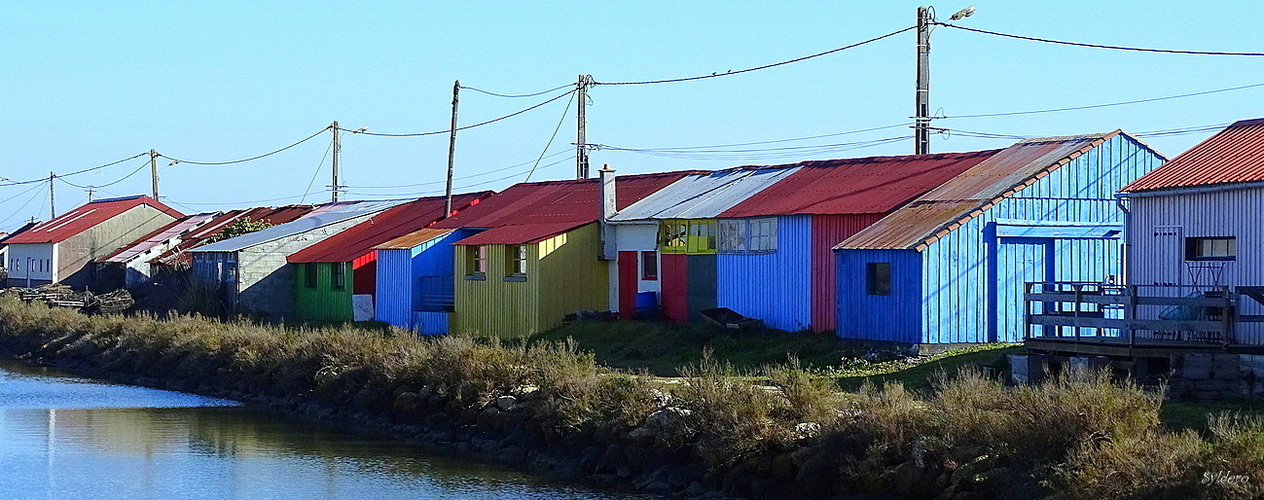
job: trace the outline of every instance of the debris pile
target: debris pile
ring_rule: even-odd
[[[0,296],[14,296],[26,302],[38,301],[54,307],[61,307],[74,308],[86,313],[96,312],[105,314],[122,312],[133,306],[135,302],[130,293],[124,289],[120,289],[107,293],[98,295],[86,290],[80,291],[73,290],[70,286],[57,284],[48,284],[33,288],[8,288],[0,291]]]

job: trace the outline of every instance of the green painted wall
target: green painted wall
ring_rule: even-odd
[[[295,280],[295,313],[300,319],[322,321],[349,321],[353,319],[352,313],[353,273],[350,261],[338,263],[315,263],[316,273],[316,287],[308,287],[309,264],[293,264]],[[344,286],[340,289],[333,289],[333,271],[336,266],[341,266],[345,271]]]
[[[528,259],[525,280],[507,274],[510,263],[507,254],[512,245],[489,245],[487,270],[480,280],[470,276],[471,256],[470,246],[460,245],[456,247],[455,276],[456,300],[455,311],[450,317],[450,332],[470,333],[482,336],[521,337],[560,325],[566,313],[580,309],[609,310],[608,284],[611,263],[599,260],[600,246],[598,224],[590,224],[539,243],[527,245]]]

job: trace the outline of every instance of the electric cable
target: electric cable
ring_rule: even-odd
[[[529,182],[531,176],[537,168],[555,139],[567,117],[571,106],[573,104],[576,93],[572,93],[571,98],[568,102],[556,127],[542,151],[529,172],[523,182]]]
[[[493,92],[473,87],[461,85],[460,84],[459,89],[470,90],[492,96],[507,98],[520,98],[533,97],[546,94],[569,87],[577,85],[573,83],[569,83],[564,85],[563,85],[539,92],[524,94],[505,94]]]
[[[1089,43],[1066,41],[1003,33],[941,22],[932,22],[933,25],[948,27],[966,31],[1002,37],[1038,42],[1081,47],[1126,51],[1192,55],[1231,56],[1250,56],[1255,57],[1264,56],[1264,52],[1239,52],[1167,49],[1145,48]]]
[[[180,163],[204,166],[222,166],[243,163],[268,157],[288,150],[306,142],[331,129],[333,126],[326,126],[319,131],[312,134],[303,139],[282,148],[263,154],[236,160],[212,162],[195,161],[177,158],[160,153],[158,156]]]
[[[303,196],[298,203],[302,204],[310,192],[310,190],[324,163],[333,147],[332,140],[325,153],[314,172],[306,188]]]
[[[11,211],[10,215],[4,219],[0,220],[0,224],[6,223],[17,215],[37,197],[42,196],[44,185],[36,185],[22,192],[17,195],[7,198],[0,202],[0,204],[5,203],[25,194],[35,191],[37,192],[35,194],[15,210]]]
[[[141,153],[125,158],[104,164],[71,172],[64,174],[58,176],[72,176],[112,166],[143,156],[147,156],[149,152]],[[11,181],[1,184],[0,187],[46,182],[49,178],[47,176],[35,179],[24,181]]]
[[[910,26],[899,30],[856,43],[809,55],[783,61],[735,71],[730,70],[723,73],[713,73],[709,75],[657,80],[612,82],[603,82],[593,81],[592,85],[623,86],[628,85],[645,85],[682,82],[729,76],[772,68],[803,61],[828,55],[864,45],[897,35],[917,28],[914,26]]]
[[[577,92],[577,90],[573,90],[564,93],[532,106],[507,115],[477,123],[456,128],[457,132],[491,124],[520,115],[548,104],[568,95]],[[407,133],[393,133],[373,132],[349,129],[339,127],[340,130],[360,135],[392,137],[409,137],[426,136],[451,133],[452,128],[427,132]]]
[[[350,189],[391,189],[430,186],[431,185],[445,184],[446,180],[441,180],[412,184],[406,184],[386,186],[344,186]],[[535,160],[527,160],[527,161],[483,172],[457,177],[457,179],[466,180],[520,167],[532,164]],[[570,150],[565,150],[546,155],[545,158],[552,158],[562,154],[567,154]]]
[[[141,171],[150,163],[148,159],[134,170],[125,176],[109,183],[98,186],[89,186],[72,183],[66,180],[60,175],[54,175],[54,178],[70,186],[82,189],[93,189],[103,187],[108,187],[119,183],[133,176]]]
[[[1264,86],[1264,82],[1239,86],[1158,97],[1091,105],[1069,107],[1038,110],[1007,112],[948,116],[942,116],[934,119],[959,119],[1010,116],[1048,113],[1081,110],[1134,104],[1206,95],[1255,88]]]

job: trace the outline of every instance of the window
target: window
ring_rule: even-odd
[[[720,237],[720,246],[718,250],[722,253],[745,253],[747,248],[746,243],[746,230],[747,224],[746,220],[740,219],[725,219],[718,222],[718,226]]]
[[[484,277],[487,270],[487,246],[479,246],[471,246],[467,247],[467,274],[471,277]]]
[[[659,243],[663,253],[686,253],[687,222],[682,220],[665,220],[660,225]]]
[[[713,220],[706,221],[689,221],[689,231],[687,245],[687,254],[712,254],[716,253],[717,247],[717,223]]]
[[[506,270],[508,276],[525,276],[527,272],[528,249],[526,245],[511,245],[506,247]]]
[[[318,263],[304,263],[305,286],[308,288],[316,288],[318,285]]]
[[[1185,241],[1185,248],[1186,260],[1195,261],[1203,261],[1214,260],[1231,261],[1236,259],[1236,237],[1187,237]]]
[[[749,219],[749,231],[750,237],[749,248],[752,253],[772,253],[776,251],[777,245],[777,220],[774,218]]]
[[[888,262],[875,262],[866,264],[866,287],[868,295],[890,295],[892,287],[891,284],[891,264]]]
[[[657,252],[651,251],[640,251],[641,265],[641,280],[657,280],[659,270],[658,257]]]
[[[341,290],[346,288],[346,274],[347,268],[346,263],[340,263],[334,263],[330,264],[332,267],[332,281],[331,288],[335,290]]]

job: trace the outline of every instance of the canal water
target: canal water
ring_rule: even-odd
[[[447,499],[582,499],[627,498],[624,494],[586,488],[561,479],[542,477],[516,470],[431,453],[390,440],[343,434],[322,426],[292,422],[227,401],[170,392],[80,379],[7,359],[0,359],[0,498],[43,499]]]

